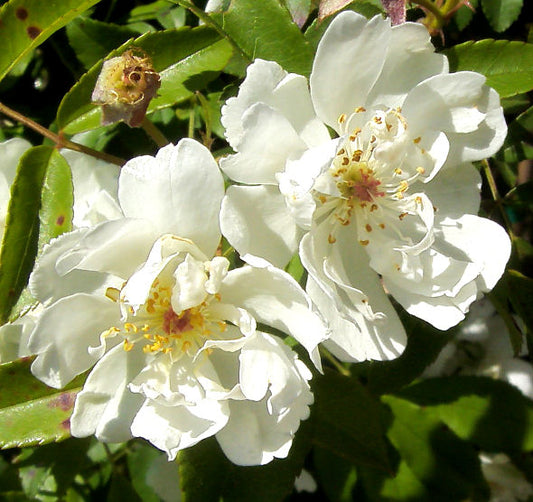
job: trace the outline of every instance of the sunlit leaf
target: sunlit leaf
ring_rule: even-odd
[[[0,80],[13,68],[31,51],[71,20],[90,7],[96,4],[101,0],[65,0],[57,1],[27,0],[10,0],[0,9],[0,27],[3,44],[0,53]]]
[[[466,70],[479,72],[487,77],[487,84],[495,89],[501,97],[505,97],[527,92],[533,88],[533,44],[513,41],[485,39],[480,41],[470,41],[443,51],[449,59],[451,71],[459,71]]]
[[[69,421],[76,394],[80,389],[85,377],[81,375],[74,380],[63,390],[52,389],[39,381],[28,371],[32,360],[26,359],[0,365],[0,422],[0,448],[9,448],[21,446],[34,446],[64,439],[70,436],[70,426]]]
[[[232,0],[227,11],[212,14],[213,18],[241,50],[250,62],[256,58],[276,61],[287,71],[309,76],[313,57],[313,51],[296,24],[292,20],[289,11],[276,0]]]
[[[481,471],[477,453],[473,446],[460,439],[442,425],[438,418],[429,411],[411,402],[392,396],[383,396],[383,401],[392,409],[393,421],[388,432],[388,437],[416,479],[432,496],[431,500],[444,502],[463,501],[469,498],[476,500],[481,496],[488,496],[488,487],[484,481]]]
[[[467,440],[487,452],[502,452],[513,453],[533,450],[533,402],[522,395],[520,391],[508,383],[484,377],[466,376],[431,378],[405,389],[399,394],[404,398],[423,407],[425,412],[439,419],[461,438]]]
[[[17,174],[11,188],[11,195],[6,222],[6,226],[0,256],[0,323],[6,322],[12,309],[26,284],[37,253],[39,226],[39,212],[41,204],[41,190],[48,167],[57,152],[51,147],[41,146],[28,149],[20,159]]]

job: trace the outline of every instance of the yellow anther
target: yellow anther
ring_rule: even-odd
[[[336,242],[336,238],[330,234],[328,236],[328,241],[331,245],[332,244]]]
[[[134,346],[134,344],[126,339],[125,339],[123,343],[123,349],[127,352],[132,350]]]
[[[345,113],[343,113],[339,116],[338,121],[338,123],[341,124],[343,124],[346,120],[347,117]]]
[[[385,229],[385,224],[384,223],[380,223],[379,226],[381,229]]]
[[[355,113],[359,113],[364,112],[367,110],[364,107],[360,106],[355,109]]]
[[[404,212],[400,214],[399,217],[400,220],[402,220],[409,214],[406,212]]]
[[[395,174],[399,175],[403,174],[403,171],[399,168],[397,168],[394,170]]]
[[[112,300],[112,301],[116,302],[119,300],[120,292],[118,289],[110,287],[109,286],[106,290],[105,296]]]
[[[424,168],[419,166],[419,167],[416,168],[416,170],[419,174],[423,174],[425,173],[425,169]]]
[[[363,246],[367,246],[369,244],[369,240],[359,240],[359,243]]]
[[[421,139],[421,137],[418,137],[416,138],[412,141],[416,144],[420,143]]]
[[[372,230],[372,226],[370,224],[366,224],[365,227],[365,228],[367,232],[371,232]]]

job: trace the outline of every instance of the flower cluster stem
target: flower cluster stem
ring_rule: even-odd
[[[65,148],[86,154],[107,162],[121,166],[125,164],[125,160],[103,152],[98,151],[81,144],[73,142],[65,138],[62,133],[57,134],[44,127],[22,114],[8,107],[2,103],[0,103],[0,112],[30,128],[55,143],[57,149]]]
[[[512,225],[504,208],[497,188],[496,183],[491,170],[488,160],[484,158],[481,162],[483,169],[484,175],[487,180],[492,197],[499,209],[506,226],[508,232],[513,238],[512,229]]]

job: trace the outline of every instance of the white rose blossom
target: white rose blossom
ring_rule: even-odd
[[[117,198],[119,168],[115,165],[96,159],[85,154],[63,149],[61,153],[71,168],[74,201],[72,225],[74,229],[88,226],[122,217],[122,213]],[[42,305],[38,305],[14,321],[0,327],[0,362],[6,362],[31,355],[28,345],[29,336],[42,309]],[[0,143],[0,157],[2,161],[0,172],[0,241],[3,236],[10,195],[11,186],[15,178],[18,164],[21,157],[31,146],[29,142],[20,138],[14,138]]]
[[[221,112],[227,138],[236,153],[221,160],[221,169],[240,185],[230,187],[222,204],[221,223],[222,232],[248,263],[284,265],[297,250],[309,275],[307,291],[331,324],[332,334],[326,345],[336,355],[346,361],[394,359],[406,346],[406,334],[386,293],[390,294],[409,312],[444,330],[458,323],[480,293],[491,289],[502,274],[510,253],[510,239],[499,225],[478,215],[481,179],[471,162],[490,156],[500,148],[507,132],[498,94],[484,84],[486,78],[474,72],[449,73],[446,56],[435,54],[425,27],[411,22],[391,27],[390,21],[378,16],[368,20],[353,12],[343,12],[333,20],[319,43],[308,86],[306,78],[285,72],[277,63],[257,60],[251,65],[236,97],[229,99]],[[331,140],[327,127],[333,129],[339,137]]]
[[[312,374],[282,340],[258,329],[257,322],[290,334],[308,349],[314,362],[319,365],[317,346],[327,334],[320,317],[312,311],[306,294],[288,274],[274,267],[262,268],[244,267],[230,271],[227,258],[214,256],[220,241],[219,210],[224,191],[223,178],[210,152],[196,141],[187,139],[161,149],[155,157],[143,156],[131,160],[121,169],[118,195],[124,218],[62,235],[46,248],[30,280],[31,291],[46,306],[30,338],[30,349],[37,355],[31,371],[46,384],[60,388],[78,374],[93,368],[76,400],[70,430],[77,438],[92,435],[105,442],[121,442],[133,437],[143,437],[174,459],[178,451],[214,434],[229,460],[242,465],[264,464],[287,455],[300,421],[307,418],[313,398],[308,382]]]

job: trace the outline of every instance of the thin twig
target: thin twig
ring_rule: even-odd
[[[65,148],[86,154],[99,159],[121,166],[125,164],[125,160],[103,152],[98,151],[81,144],[73,142],[65,138],[62,133],[56,134],[20,113],[8,107],[2,103],[0,103],[0,112],[30,128],[55,143],[58,149]]]
[[[328,350],[321,346],[319,349],[320,354],[324,357],[335,366],[335,367],[339,372],[340,373],[345,376],[351,376],[351,375],[350,371],[343,366],[342,365]]]
[[[145,117],[141,125],[142,128],[147,134],[157,145],[157,146],[161,148],[171,143],[164,135],[161,131],[155,124]]]
[[[502,200],[499,194],[489,163],[487,159],[483,159],[481,163],[483,167],[483,171],[487,180],[492,197],[499,209],[508,231],[512,235],[512,226],[508,216],[502,203]]]

